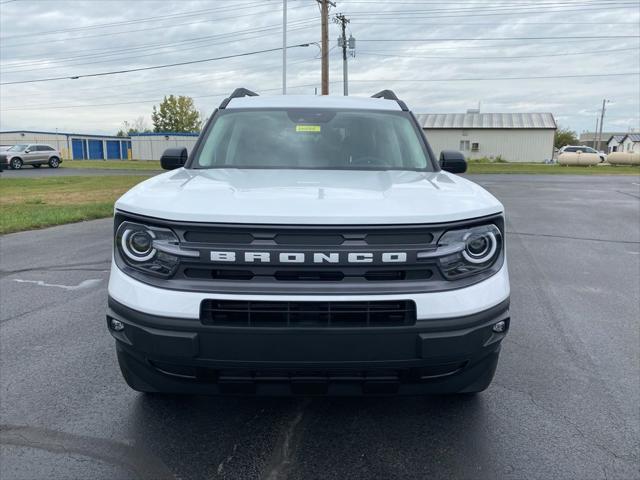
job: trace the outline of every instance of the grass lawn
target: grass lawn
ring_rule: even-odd
[[[607,165],[587,167],[579,166],[562,166],[555,164],[523,163],[494,163],[476,162],[470,161],[468,165],[467,173],[474,174],[561,174],[584,175],[640,175],[640,166],[617,166]]]
[[[94,169],[104,169],[111,170],[115,169],[132,170],[161,170],[160,161],[147,161],[125,160],[66,160],[62,163],[60,168],[71,168]]]
[[[37,178],[0,178],[0,234],[8,233],[112,216],[114,201],[131,187],[146,179],[137,175],[135,176],[80,176]]]
[[[586,175],[600,174],[613,175],[640,175],[640,166],[612,166],[608,165],[588,167],[549,165],[537,163],[526,163],[486,162],[470,161],[468,168],[468,173],[475,174],[501,174],[505,173],[534,174],[563,174]],[[102,169],[138,170],[147,171],[161,171],[160,161],[110,160],[67,160],[60,167],[65,168]]]

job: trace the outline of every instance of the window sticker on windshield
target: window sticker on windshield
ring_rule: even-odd
[[[319,125],[296,125],[296,132],[312,132],[317,133],[321,132],[321,126]]]

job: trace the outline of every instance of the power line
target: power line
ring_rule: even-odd
[[[640,75],[640,72],[625,72],[623,73],[599,74],[554,75],[552,76],[530,76],[508,77],[470,77],[462,78],[458,77],[446,78],[420,79],[386,79],[364,80],[354,80],[350,79],[350,83],[382,83],[405,82],[446,82],[469,81],[498,81],[550,79],[579,78],[618,77],[623,76]],[[74,105],[50,107],[49,109],[63,109],[97,107],[137,104],[156,103],[158,98],[146,100],[125,102],[114,102],[94,104]],[[47,109],[47,108],[31,106],[27,108],[8,108],[2,110],[9,111],[17,111],[39,109]],[[289,86],[287,87],[291,89],[295,88],[314,87],[319,84],[315,83],[312,84]],[[195,99],[227,95],[228,93],[222,94],[212,94],[208,95],[192,96]],[[281,87],[270,89],[259,89],[262,91],[273,91],[280,90]],[[331,81],[330,84],[341,83],[341,81]]]
[[[485,10],[480,10],[476,12],[461,12],[457,15],[445,14],[448,12],[439,12],[431,13],[427,11],[422,13],[404,14],[390,12],[386,14],[380,12],[366,13],[359,13],[356,11],[351,11],[347,12],[351,17],[359,19],[374,18],[414,19],[425,18],[435,18],[439,19],[446,18],[467,18],[470,14],[475,17],[486,16],[517,15],[537,15],[559,13],[582,12],[596,10],[621,10],[635,7],[627,6],[629,7],[583,7],[579,9],[574,9],[548,10],[550,9],[532,11],[492,12],[488,12]]]
[[[45,35],[66,33],[70,32],[89,30],[99,28],[108,28],[108,27],[143,23],[182,17],[200,15],[205,13],[233,11],[248,8],[255,6],[265,6],[270,5],[268,1],[261,0],[238,5],[231,7],[222,7],[165,14],[160,16],[146,17],[115,22],[96,24],[86,26],[37,32],[38,37]],[[0,37],[0,40],[4,41],[10,39],[24,37],[31,37],[35,34],[33,32],[25,33]]]
[[[52,103],[37,103],[25,104],[21,102],[25,99],[23,95],[9,97],[4,97],[4,101],[10,98],[19,98],[21,103],[18,110],[47,109],[69,108],[68,101]],[[172,91],[205,83],[210,85],[219,80],[223,80],[225,77],[211,77],[204,80],[178,84],[167,84],[163,82],[161,87],[163,92]],[[136,97],[142,94],[146,94],[153,95],[158,94],[158,86],[152,89],[133,90],[123,94],[119,94],[118,97]],[[99,96],[84,98],[83,101],[95,101],[109,99],[114,99],[113,95],[103,94]],[[287,63],[291,66],[318,60],[317,56]],[[281,65],[272,65],[265,67],[260,67],[260,72],[282,68]],[[7,108],[3,108],[4,111],[17,109],[14,106]],[[78,108],[84,105],[77,105],[72,108]],[[76,94],[77,90],[74,90],[74,97],[77,98]],[[148,80],[144,82],[137,82],[148,84]],[[50,92],[45,95],[50,96]],[[249,70],[250,72],[256,70]],[[126,101],[125,104],[130,102]]]
[[[636,6],[638,2],[618,0],[609,2],[605,2],[600,0],[588,0],[577,3],[555,2],[539,2],[527,4],[507,5],[503,4],[494,6],[486,5],[473,5],[469,7],[458,7],[421,9],[417,10],[405,9],[399,11],[395,10],[368,10],[353,11],[353,14],[395,15],[395,14],[408,15],[423,13],[463,13],[479,11],[491,11],[498,12],[508,10],[519,12],[524,12],[528,10],[540,9],[541,6],[546,9],[555,8],[567,9],[566,8],[600,6],[598,7],[614,8],[618,5],[627,5]]]
[[[351,80],[351,82],[365,83],[388,82],[436,82],[475,81],[492,81],[515,80],[555,79],[574,78],[586,78],[632,76],[640,76],[640,71],[636,72],[611,73],[603,74],[585,74],[544,76],[525,76],[503,77],[481,77],[455,78],[425,79],[387,79],[365,80]]]
[[[50,66],[45,66],[38,68],[19,69],[15,70],[3,68],[1,73],[9,74],[59,69],[65,67],[74,67],[99,64],[143,58],[147,58],[156,55],[164,55],[175,52],[158,51],[154,52],[153,51],[138,55],[112,58],[104,60],[100,60],[85,62],[77,62],[60,65]],[[259,38],[263,38],[268,35],[263,34],[247,36],[250,32],[242,34],[244,38],[232,38],[225,41],[218,41],[203,43],[199,41],[201,44],[181,48],[181,52],[192,49],[197,48],[234,43],[240,40],[249,40]],[[311,26],[307,25],[289,29],[289,31],[298,31],[307,29]],[[255,30],[255,34],[261,31],[275,30],[280,29],[281,26],[264,29]],[[216,38],[220,37],[227,38],[230,36],[228,35],[216,36]],[[108,55],[113,56],[118,54]]]
[[[388,54],[375,52],[359,51],[357,55],[364,55],[386,57],[394,58],[398,57],[402,58],[421,59],[439,59],[454,60],[458,59],[463,60],[475,60],[482,61],[492,59],[504,60],[534,58],[541,58],[567,56],[588,55],[594,55],[617,52],[637,50],[640,50],[640,47],[631,47],[629,48],[603,50],[596,50],[576,52],[567,52],[552,54],[526,55],[498,56],[478,56],[470,57],[466,56],[462,57],[458,56],[424,56],[416,55]]]
[[[271,24],[260,27],[254,27],[245,29],[228,31],[224,33],[184,39],[172,42],[140,44],[126,47],[111,49],[97,48],[99,49],[86,49],[67,52],[67,54],[72,53],[81,53],[81,55],[75,55],[64,57],[48,57],[44,59],[7,62],[2,63],[5,73],[7,67],[12,68],[36,65],[41,63],[58,62],[68,60],[74,60],[84,58],[99,58],[116,55],[120,53],[151,50],[156,47],[163,48],[191,43],[197,43],[220,38],[227,38],[231,36],[241,35],[282,28],[280,23],[276,24]],[[315,17],[308,17],[288,23],[293,26],[301,25],[317,21]]]
[[[612,35],[610,36],[552,36],[530,37],[473,37],[461,38],[463,37],[453,38],[436,38],[438,37],[418,39],[414,38],[403,39],[399,38],[385,39],[359,39],[358,42],[448,42],[471,41],[503,41],[526,40],[558,40],[575,39],[584,40],[607,39],[632,38],[640,38],[640,35]]]
[[[455,0],[455,4],[469,5],[485,7],[498,6],[519,6],[536,5],[555,4],[578,5],[586,2],[595,3],[595,0],[576,0],[572,1],[560,0],[550,0],[535,2],[532,3],[531,0],[516,1],[512,0],[502,2],[498,1],[483,2],[476,0],[466,0],[468,1]],[[406,5],[445,5],[449,6],[452,2],[444,0],[428,1],[412,1],[414,2],[393,0],[393,4]],[[373,4],[380,5],[379,0],[342,0],[341,4]],[[611,3],[619,3],[620,0],[600,0],[598,3],[606,4]],[[289,0],[292,1],[307,1],[305,0]]]
[[[242,14],[236,14],[229,16],[217,16],[214,18],[204,19],[190,22],[180,23],[172,23],[168,25],[162,25],[145,28],[138,28],[131,30],[125,30],[114,32],[94,34],[95,35],[87,35],[47,40],[46,44],[64,42],[83,39],[117,35],[150,31],[167,28],[174,28],[180,26],[185,26],[203,23],[208,23],[214,21],[236,19],[242,17],[252,16],[260,14],[267,14],[271,12],[271,10],[256,12]],[[38,41],[7,45],[3,41],[2,48],[4,49],[24,46],[37,45],[41,46],[43,42],[40,40]],[[303,8],[307,7],[305,4],[290,8]],[[32,36],[37,35],[36,31]],[[263,5],[266,7],[269,5]]]
[[[121,70],[71,76],[54,77],[50,78],[28,80],[5,82],[0,83],[0,85],[9,85],[46,82],[60,80],[85,78],[111,75],[135,72],[166,68],[207,62],[232,58],[248,56],[276,51],[281,51],[283,47],[274,48],[261,50],[211,58],[189,61],[160,65]],[[309,47],[310,43],[287,46],[286,48]]]

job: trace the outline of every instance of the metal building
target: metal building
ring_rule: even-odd
[[[640,133],[628,133],[620,142],[620,146],[619,151],[630,153],[640,153]]]
[[[169,148],[186,147],[190,154],[197,140],[199,133],[175,133],[168,132],[164,133],[149,133],[131,134],[132,158],[138,160],[159,160],[165,149]]]
[[[607,144],[607,153],[613,153],[618,151],[622,151],[621,143],[625,136],[624,134],[620,135],[613,135],[608,139]]]
[[[98,160],[111,159],[118,160],[131,158],[131,142],[129,137],[122,137],[86,134],[33,131],[24,130],[20,131],[12,131],[0,132],[0,145],[13,145],[23,143],[41,143],[50,145],[60,151],[63,159],[94,159]]]
[[[441,150],[459,150],[469,159],[487,158],[492,159],[500,159],[511,162],[541,162],[554,157],[554,137],[557,126],[552,113],[480,113],[476,111],[470,111],[465,114],[418,114],[417,118],[434,152],[439,157]]]

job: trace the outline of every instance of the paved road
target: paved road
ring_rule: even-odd
[[[19,170],[3,170],[0,174],[0,178],[38,178],[68,176],[94,176],[117,175],[144,175],[148,176],[163,172],[161,170],[150,170],[114,169],[97,169],[75,168],[66,168],[62,166],[57,169],[53,169],[45,166],[38,169],[29,166],[25,166]]]
[[[110,251],[110,220],[103,220],[5,236],[1,239],[0,368],[1,478],[48,478],[315,479],[425,478],[436,479],[637,479],[639,470],[640,338],[640,179],[636,177],[539,177],[497,175],[476,177],[508,207],[508,244],[512,288],[512,328],[504,346],[494,385],[477,398],[270,399],[197,397],[146,397],[129,390],[120,378],[110,337],[103,322]]]

